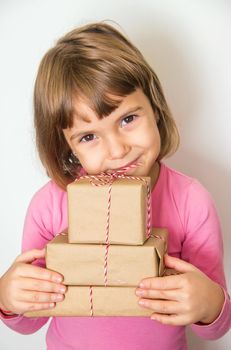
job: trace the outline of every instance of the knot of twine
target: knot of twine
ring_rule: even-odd
[[[109,185],[108,190],[108,202],[107,209],[106,232],[105,247],[104,270],[104,285],[106,288],[108,281],[108,252],[110,244],[109,243],[109,229],[110,217],[111,199],[111,195],[112,185],[115,180],[121,178],[127,178],[132,180],[136,180],[145,182],[147,189],[147,216],[146,235],[148,239],[151,235],[151,193],[149,185],[146,179],[138,176],[129,176],[125,173],[132,168],[135,168],[141,164],[135,163],[117,170],[111,173],[107,172],[102,172],[98,175],[82,175],[78,177],[75,181],[82,179],[89,179],[91,184],[94,186],[102,186]],[[92,286],[90,286],[90,298],[91,312],[91,316],[93,316],[93,301]]]

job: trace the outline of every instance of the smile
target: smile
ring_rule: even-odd
[[[138,156],[135,160],[128,163],[118,168],[109,169],[108,172],[110,171],[110,172],[119,170],[125,167],[127,167],[134,164],[138,161],[139,157]]]

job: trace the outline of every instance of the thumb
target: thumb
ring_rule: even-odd
[[[19,255],[15,260],[15,262],[31,263],[32,262],[37,259],[44,258],[45,258],[45,253],[46,249],[44,248],[42,249],[36,249],[30,250]]]
[[[193,265],[185,261],[175,257],[173,257],[167,254],[165,254],[164,259],[166,267],[176,269],[174,270],[178,270],[177,271],[182,273],[189,272],[197,270],[197,268]]]

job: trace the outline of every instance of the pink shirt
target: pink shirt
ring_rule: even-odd
[[[205,339],[216,339],[222,336],[231,328],[231,303],[226,289],[223,265],[223,246],[219,220],[212,200],[208,192],[203,188],[199,182],[172,169],[161,163],[160,175],[157,183],[152,192],[152,226],[169,228],[169,236],[168,253],[191,263],[202,270],[212,279],[217,282],[224,288],[225,296],[225,301],[221,312],[217,319],[210,325],[191,325],[194,332],[199,336]],[[146,317],[55,317],[51,319],[46,339],[48,350],[94,349],[101,350],[116,350],[120,348],[128,350],[149,350],[153,349],[168,350],[183,350],[187,349],[184,326],[169,326],[163,325]],[[29,206],[25,220],[22,247],[22,252],[35,248],[41,248],[57,234],[68,226],[67,217],[67,193],[59,188],[52,180],[45,184],[33,197]],[[17,316],[12,318],[3,319],[4,323],[13,330],[23,334],[29,334],[38,330],[48,321],[47,317],[29,319],[23,316]]]

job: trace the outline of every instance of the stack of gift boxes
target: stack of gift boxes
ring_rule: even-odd
[[[50,316],[151,316],[151,310],[143,308],[138,304],[138,298],[135,294],[135,290],[143,278],[163,275],[164,270],[163,257],[166,250],[167,230],[158,228],[152,228],[148,231],[151,221],[150,195],[151,177],[143,177],[136,179],[127,176],[115,179],[112,183],[99,183],[90,177],[82,177],[67,186],[68,201],[68,232],[62,232],[46,245],[46,267],[64,275],[64,284],[68,287],[63,301],[56,303],[55,308],[48,310],[34,311],[26,313],[27,317]]]

